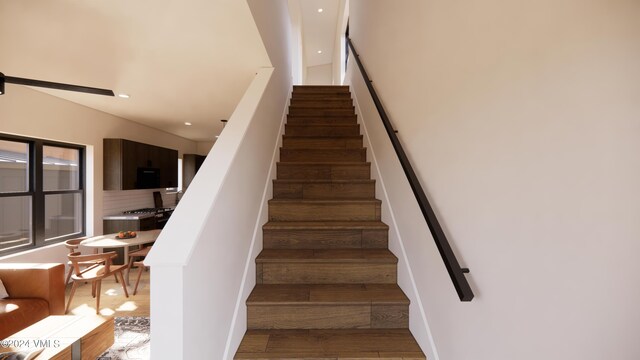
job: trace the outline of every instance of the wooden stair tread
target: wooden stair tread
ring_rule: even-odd
[[[294,86],[292,93],[292,98],[298,98],[298,96],[313,95],[322,96],[331,95],[331,96],[348,95],[350,96],[350,91],[349,87],[339,86]]]
[[[329,221],[285,222],[270,221],[263,225],[263,230],[298,230],[302,229],[309,230],[338,230],[363,229],[368,230],[375,229],[388,230],[389,226],[383,222],[377,221]]]
[[[304,139],[311,138],[342,138],[349,139],[353,138],[353,135],[342,135],[338,134],[324,135],[305,135],[289,134],[285,136],[287,136],[290,138]],[[329,127],[333,126],[331,125],[332,126],[327,126]],[[302,125],[305,126],[307,125]]]
[[[381,204],[381,201],[378,199],[359,199],[354,199],[271,199],[267,202],[272,203],[285,203],[308,204],[363,204]]]
[[[322,162],[314,161],[298,162],[278,161],[277,164],[294,165],[300,166],[301,165],[324,165],[322,166],[331,165],[337,165],[341,166],[350,165],[361,165],[365,164],[370,165],[370,162],[362,162],[358,161],[354,162]]]
[[[365,147],[354,148],[334,147],[311,148],[291,148],[281,147],[281,150],[284,150],[292,152],[302,150],[302,151],[306,151],[308,152],[310,150],[320,152],[324,151],[347,152],[366,152],[367,148]],[[292,136],[295,137],[297,136]],[[316,138],[318,137],[313,137]],[[331,137],[326,137],[329,138]]]
[[[301,148],[280,147],[280,159],[286,162],[306,162],[310,160],[326,163],[339,162],[366,162],[366,148],[363,147],[353,148],[338,147],[324,148],[311,147]]]
[[[328,136],[308,135],[304,136],[284,134],[283,137],[285,139],[296,139],[303,138],[306,140],[325,140],[328,138],[334,137],[342,139],[354,139],[358,140],[363,139],[363,135],[355,135],[333,136]],[[340,126],[355,126],[352,124],[340,124],[334,125],[330,124],[326,125],[317,125],[295,124],[291,124],[294,126],[321,126],[325,127]]]
[[[294,98],[291,100],[300,101],[345,101],[352,100],[351,96],[347,96],[348,93],[343,93],[335,95],[333,94],[329,94],[307,93],[296,93]]]
[[[310,138],[342,138],[349,139],[353,138],[354,135],[350,135],[346,134],[344,135],[340,134],[320,135],[289,134],[287,134],[288,137],[291,138],[305,139]],[[300,125],[300,127],[305,127],[308,125]],[[325,127],[333,127],[333,125],[329,125]],[[295,125],[293,126],[297,126],[299,125]]]
[[[358,116],[354,112],[353,114],[353,109],[349,109],[349,113],[345,114],[294,114],[288,113],[286,114],[288,118],[301,118],[305,119],[310,118],[322,118],[327,119],[330,121],[334,118],[353,118]],[[347,125],[349,124],[345,124],[343,125]]]
[[[236,354],[235,359],[299,359],[334,360],[401,359],[427,359],[408,329],[339,329],[317,330],[311,330],[248,330],[245,335]]]
[[[332,126],[341,125],[350,126],[359,125],[356,118],[336,117],[335,119],[331,119],[312,117],[292,117],[284,124],[291,126]],[[354,136],[353,134],[348,136]]]
[[[347,90],[349,89],[349,85],[293,85],[294,92],[297,89],[305,89],[324,88],[331,88]]]
[[[277,179],[273,180],[273,199],[326,199],[330,200],[349,199],[375,199],[375,180],[369,179],[344,179],[338,180],[313,178],[311,179]]]
[[[302,262],[309,263],[342,263],[346,262],[353,263],[397,263],[397,257],[387,249],[263,249],[256,259],[256,263]]]
[[[397,284],[282,284],[257,284],[247,300],[247,305],[257,306],[262,305],[338,305],[375,304],[409,304],[409,300]]]
[[[302,118],[305,120],[316,120],[320,121],[323,120],[330,121],[332,120],[327,120],[325,116],[306,116],[292,115],[288,115],[287,119],[295,119]],[[336,117],[332,117],[333,121],[336,118],[341,118],[355,121],[357,120],[357,116],[356,114],[353,114],[349,115],[345,115]]]
[[[285,162],[279,161],[277,164],[277,179],[339,179],[343,180],[356,179],[371,179],[371,163],[359,161],[355,162]]]
[[[356,124],[342,124],[338,123],[336,124],[331,124],[327,125],[323,124],[320,125],[316,124],[286,124],[287,126],[296,127],[356,127],[360,125]],[[298,115],[295,117],[302,117],[304,118],[306,116],[302,116]],[[347,135],[351,137],[356,136],[357,135]],[[317,137],[317,135],[313,135],[311,136]],[[285,136],[287,136],[288,135],[286,133]],[[316,116],[311,116],[314,117],[318,117]]]
[[[288,115],[303,116],[337,116],[354,115],[356,110],[352,107],[340,108],[330,108],[332,107],[324,108],[322,107],[320,108],[298,107],[294,105],[290,105]]]
[[[337,184],[365,183],[369,184],[370,183],[375,183],[376,180],[370,179],[363,179],[341,180],[319,179],[274,179],[273,182],[286,183],[313,183],[322,184],[326,183]]]
[[[356,108],[352,105],[339,105],[329,104],[329,102],[324,106],[320,106],[318,105],[314,106],[310,104],[293,104],[289,105],[289,109],[320,109],[318,108],[329,110],[353,110]]]
[[[352,97],[350,93],[297,93],[292,96],[290,105],[292,103],[303,101],[353,101]]]

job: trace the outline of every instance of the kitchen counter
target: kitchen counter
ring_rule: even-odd
[[[129,213],[122,213],[113,215],[109,215],[103,216],[103,220],[139,220],[151,218],[155,217],[157,218],[161,218],[170,216],[173,211],[176,208],[172,206],[173,207],[167,207],[161,208],[166,211],[158,212],[151,212]]]
[[[139,220],[156,217],[154,213],[146,213],[142,214],[123,214],[113,215],[103,216],[103,220]]]
[[[137,231],[141,231],[157,229],[162,229],[167,222],[175,207],[164,207],[162,208],[146,208],[133,210],[118,214],[103,216],[103,230],[106,232],[115,232],[127,230]]]

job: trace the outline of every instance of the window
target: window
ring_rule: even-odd
[[[0,134],[0,256],[50,244],[83,235],[85,230],[84,153],[84,147],[47,141],[4,135]]]

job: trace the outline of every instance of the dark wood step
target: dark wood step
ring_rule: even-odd
[[[365,179],[370,179],[370,168],[371,164],[366,162],[340,163],[294,162],[277,162],[277,179],[292,179],[338,180]]]
[[[371,199],[375,198],[375,180],[277,180],[273,180],[273,198],[278,199]]]
[[[381,201],[376,199],[367,200],[359,199],[349,200],[345,199],[341,200],[325,200],[273,199],[268,201],[269,211],[269,221],[379,221],[381,217],[380,210]]]
[[[312,359],[317,360],[426,359],[409,330],[409,300],[397,285],[397,258],[387,249],[389,227],[380,221],[381,202],[375,199],[375,181],[370,179],[371,172],[348,86],[295,86],[277,168],[277,180],[273,181],[273,199],[269,201],[269,222],[263,226],[263,249],[256,259],[256,286],[247,300],[247,332],[236,354],[235,359]]]
[[[279,284],[257,284],[247,300],[248,312],[248,329],[326,329],[349,328],[408,328],[409,299],[396,284],[327,284],[323,285],[311,284],[284,285]]]
[[[349,93],[349,86],[344,86],[322,85],[297,85],[293,87],[293,94],[314,93]]]
[[[306,101],[304,100],[325,101],[351,101],[353,106],[353,100],[351,97],[351,93],[337,93],[331,94],[315,93],[298,93],[296,94],[292,94],[291,101],[297,100]]]
[[[287,120],[287,124],[296,125],[357,125],[357,115],[352,115],[351,116],[335,117],[302,117],[288,116]]]
[[[328,101],[335,100],[353,100],[350,93],[296,93],[292,95],[291,100],[321,100],[319,101],[328,100]]]
[[[344,137],[303,137],[283,135],[283,148],[292,149],[311,149],[332,148],[336,148],[359,149],[363,148],[363,135]]]
[[[284,162],[329,162],[333,163],[338,162],[357,162],[359,161],[366,162],[366,148],[355,149],[335,148],[311,149],[302,149],[280,148],[280,160]]]
[[[350,99],[334,99],[330,100],[324,99],[323,100],[317,99],[292,99],[290,103],[290,107],[311,108],[353,108],[353,101]]]
[[[348,116],[356,114],[353,106],[349,108],[338,108],[334,109],[330,108],[312,108],[296,107],[290,106],[289,109],[288,115],[293,116],[311,116],[315,117],[324,116]]]
[[[326,360],[425,360],[426,358],[420,347],[408,329],[333,329],[323,330],[319,329],[305,330],[247,330],[233,359],[275,360],[305,359]]]
[[[397,275],[397,258],[387,249],[263,249],[256,259],[257,284],[359,284],[363,283],[372,284],[391,284],[396,283]]]
[[[387,248],[389,227],[381,222],[268,222],[263,227],[263,248],[268,249],[334,249],[357,248]]]
[[[360,135],[360,129],[358,124],[353,124],[345,125],[341,124],[321,125],[299,124],[293,124],[287,123],[285,126],[285,135],[290,136],[330,137],[344,136],[351,137]]]

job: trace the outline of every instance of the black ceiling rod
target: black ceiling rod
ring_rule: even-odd
[[[108,96],[115,96],[114,92],[111,90],[91,87],[60,83],[38,80],[7,76],[1,73],[0,74],[0,95],[4,94],[4,87],[5,83],[46,88],[58,90],[71,91]]]

